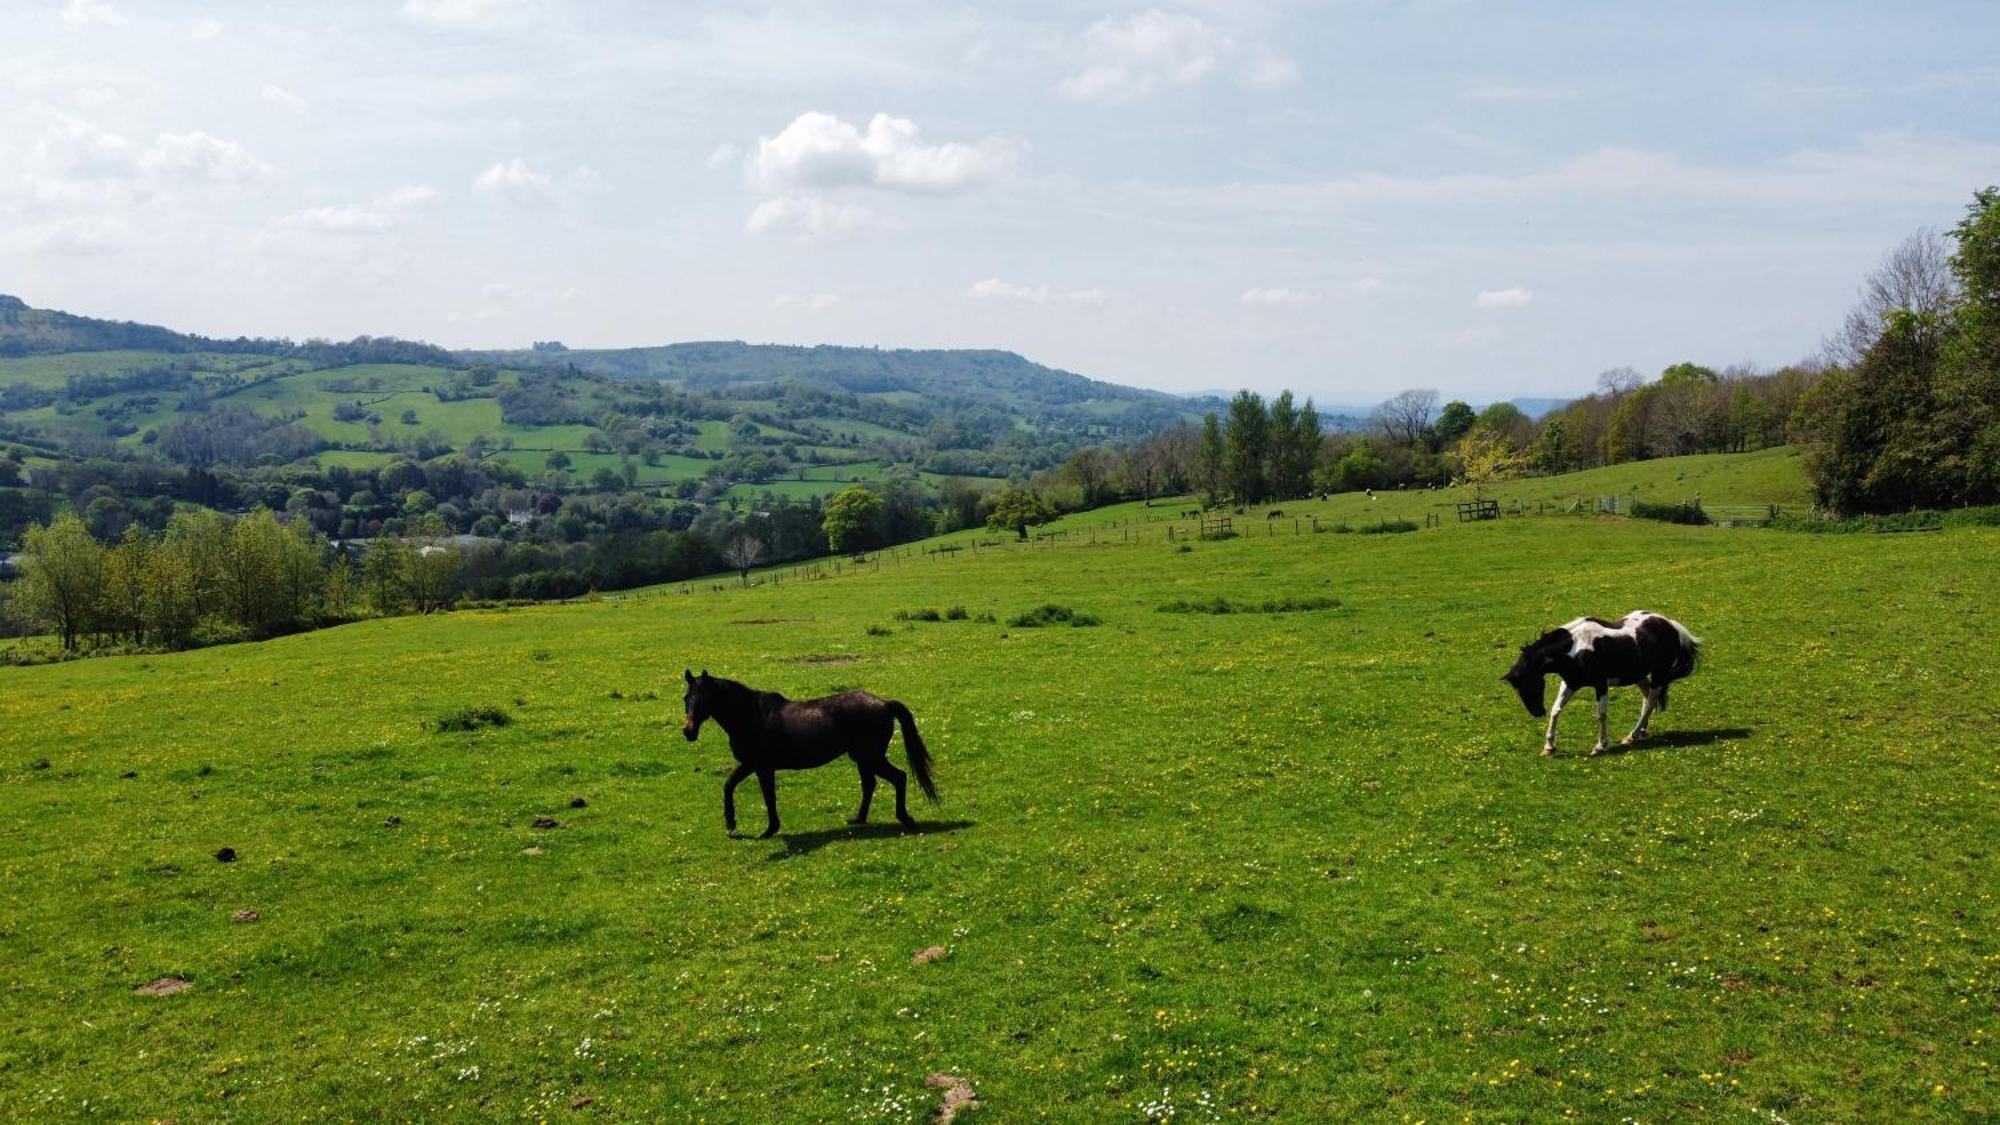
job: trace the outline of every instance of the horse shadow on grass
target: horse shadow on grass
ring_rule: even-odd
[[[905,828],[894,822],[841,827],[794,833],[781,831],[777,838],[785,848],[766,857],[767,862],[781,861],[813,853],[831,844],[843,842],[906,836],[953,833],[976,826],[976,822],[965,820],[921,821],[913,828]]]
[[[1737,727],[1727,727],[1704,730],[1674,730],[1649,735],[1637,744],[1627,746],[1614,744],[1602,752],[1602,756],[1644,751],[1691,748],[1746,739],[1754,733],[1751,728]]]

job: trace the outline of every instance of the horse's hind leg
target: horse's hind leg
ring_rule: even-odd
[[[861,784],[861,798],[859,810],[847,823],[854,825],[861,825],[867,823],[871,801],[877,784],[877,775],[869,763],[857,758],[856,762]]]
[[[916,823],[908,811],[906,802],[907,780],[906,772],[889,763],[886,757],[879,757],[871,764],[876,774],[890,782],[895,791],[896,801],[896,817],[904,828],[915,828]]]
[[[1648,684],[1641,684],[1643,700],[1638,722],[1620,745],[1630,746],[1647,736],[1649,720],[1655,709],[1656,692],[1660,690]]]
[[[1597,742],[1590,752],[1593,755],[1601,754],[1608,749],[1608,688],[1598,687],[1596,691],[1596,700],[1599,735]]]

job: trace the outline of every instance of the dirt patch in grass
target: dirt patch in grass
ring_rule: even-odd
[[[765,625],[791,622],[796,619],[774,618],[749,618],[734,620],[727,623],[734,625]]]
[[[935,945],[919,951],[912,956],[911,965],[922,965],[945,958],[948,954],[947,948],[940,945]]]
[[[146,996],[166,996],[184,991],[192,987],[192,983],[184,978],[174,977],[162,977],[134,988],[135,994]]]
[[[232,913],[231,922],[244,924],[258,922],[262,916],[259,911],[252,909],[241,909]]]
[[[795,664],[818,665],[843,664],[856,662],[861,659],[857,654],[810,654],[796,657],[786,658],[785,662]]]
[[[938,1125],[949,1125],[961,1111],[977,1104],[978,1098],[969,1083],[962,1077],[940,1072],[926,1076],[926,1086],[943,1091],[939,1104],[930,1116],[930,1120]]]

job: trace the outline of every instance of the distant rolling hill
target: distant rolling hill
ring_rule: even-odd
[[[373,336],[343,342],[205,338],[165,328],[33,308],[17,297],[0,297],[0,437],[52,457],[111,456],[173,459],[192,447],[210,456],[362,466],[457,451],[508,461],[533,477],[565,460],[580,481],[612,468],[647,486],[719,478],[740,492],[821,493],[901,467],[926,479],[947,475],[994,478],[1049,466],[1080,445],[1140,437],[1200,414],[1177,396],[1102,382],[996,350],[893,350],[707,342],[612,350],[570,350],[554,344],[523,351],[448,351],[425,343]],[[218,429],[241,431],[253,415],[260,441],[187,440],[201,419],[221,419]]]

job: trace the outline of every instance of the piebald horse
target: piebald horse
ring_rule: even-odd
[[[916,828],[906,804],[906,773],[887,762],[887,750],[895,725],[900,725],[910,769],[927,799],[939,800],[931,772],[931,758],[907,706],[860,690],[795,702],[777,693],[758,691],[738,682],[684,670],[684,735],[690,743],[698,739],[702,724],[712,717],[725,731],[738,764],[723,786],[725,828],[732,832],[737,828],[733,795],[738,784],[755,773],[767,808],[766,839],[776,834],[780,826],[776,802],[775,771],[817,768],[845,755],[851,758],[859,769],[862,790],[859,810],[847,823],[865,824],[878,778],[888,780],[895,790],[897,819],[906,828]]]
[[[1543,755],[1554,755],[1557,722],[1569,699],[1582,688],[1595,690],[1600,737],[1590,753],[1599,754],[1608,748],[1607,694],[1612,686],[1640,685],[1644,698],[1638,722],[1621,744],[1628,746],[1647,735],[1651,714],[1667,708],[1669,684],[1695,672],[1702,642],[1680,623],[1659,614],[1637,609],[1616,623],[1583,616],[1547,633],[1521,649],[1519,659],[1501,679],[1511,685],[1532,717],[1548,716]],[[1544,707],[1545,677],[1551,673],[1561,678],[1561,687],[1552,711]]]

